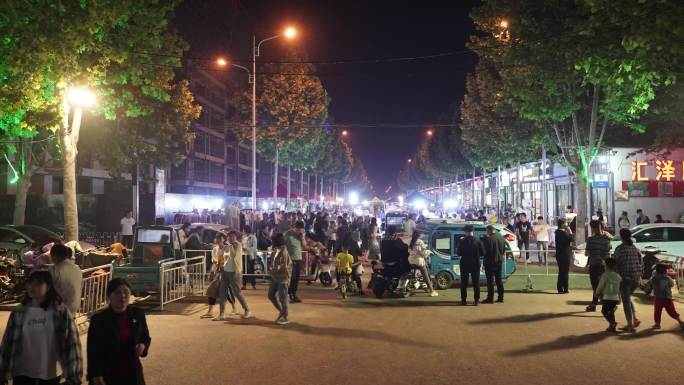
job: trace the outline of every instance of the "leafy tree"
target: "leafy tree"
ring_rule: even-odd
[[[302,62],[306,59],[304,55],[293,51],[288,56],[289,63],[263,65],[259,72],[257,88],[257,151],[268,160],[275,162],[275,173],[273,193],[275,199],[277,192],[278,168],[281,161],[295,159],[292,155],[285,154],[281,157],[280,152],[284,150],[291,153],[290,149],[296,151],[297,147],[304,149],[308,145],[307,141],[316,138],[316,131],[326,120],[330,100],[319,78],[314,75],[315,66]],[[251,142],[252,136],[250,121],[251,111],[251,92],[237,94],[233,102],[238,113],[237,118],[239,122],[235,130],[239,137],[243,140]],[[313,166],[316,156],[298,158]],[[302,163],[295,161],[300,168]]]
[[[540,145],[542,132],[536,127],[536,123],[522,119],[514,112],[506,100],[501,79],[494,65],[482,59],[478,64],[474,73],[468,75],[466,79],[466,94],[460,108],[462,122],[460,126],[464,153],[473,166],[486,169],[491,169],[512,164],[518,161],[526,161],[539,158],[537,149]]]
[[[564,163],[576,173],[579,194],[578,223],[584,223],[587,217],[588,187],[590,166],[601,149],[606,130],[615,125],[626,126],[641,132],[643,128],[637,121],[648,108],[662,77],[641,56],[626,51],[621,44],[624,38],[622,30],[609,23],[603,24],[593,22],[593,13],[599,12],[586,5],[592,1],[571,2],[559,0],[489,0],[471,13],[481,34],[472,39],[472,46],[480,56],[494,63],[501,77],[504,95],[515,113],[538,124],[550,134]],[[578,226],[578,241],[584,240],[584,226]],[[502,16],[507,23],[502,24]]]
[[[180,58],[187,45],[169,27],[167,18],[179,1],[160,2],[156,0],[124,0],[113,2],[101,0],[64,2],[51,0],[42,2],[6,2],[0,21],[0,35],[4,36],[0,49],[0,123],[1,130],[10,137],[34,137],[40,129],[58,133],[64,180],[64,215],[66,240],[78,239],[78,216],[76,202],[76,177],[75,166],[80,129],[80,108],[74,108],[71,123],[63,108],[71,87],[90,87],[97,95],[97,105],[94,112],[108,119],[141,117],[152,113],[152,103],[140,103],[141,99],[151,98],[163,102],[171,100],[170,87],[175,76],[173,68],[180,65]]]

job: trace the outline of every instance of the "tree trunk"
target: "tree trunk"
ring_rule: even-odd
[[[273,191],[273,195],[274,203],[277,205],[278,194],[277,193],[278,182],[279,156],[279,149],[277,145],[276,146],[275,151],[274,172]]]
[[[290,206],[291,190],[291,166],[288,166],[287,173],[288,171],[287,178],[287,191],[286,204],[288,208]]]
[[[64,227],[65,231],[64,236],[64,241],[79,240],[78,213],[76,187],[76,165],[77,149],[82,112],[82,108],[74,108],[74,115],[70,130],[66,127],[62,128],[62,163],[63,169]]]
[[[575,240],[577,246],[585,242],[586,238],[586,234],[585,225],[587,221],[588,189],[588,181],[580,175],[576,177],[578,192],[578,203],[576,209],[577,216],[576,221],[576,233]]]
[[[13,217],[13,225],[21,225],[25,224],[25,219],[26,207],[28,191],[31,185],[31,173],[25,171],[20,177],[17,181],[16,188]],[[30,170],[30,167],[27,167],[27,170]]]

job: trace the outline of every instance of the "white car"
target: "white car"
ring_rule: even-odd
[[[669,260],[676,263],[684,257],[684,224],[666,223],[659,223],[657,224],[651,224],[639,225],[631,229],[632,233],[632,237],[636,246],[642,251],[646,248],[653,248],[662,251],[657,257],[662,260]],[[586,266],[588,257],[584,255],[586,246],[586,243],[578,246],[574,253],[574,265],[582,268]],[[617,233],[611,242],[612,249],[611,254],[621,242],[619,235]]]

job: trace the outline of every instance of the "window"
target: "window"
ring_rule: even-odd
[[[248,166],[250,165],[249,158],[247,151],[241,149],[239,152],[239,164],[243,165]]]
[[[652,242],[659,242],[664,241],[664,233],[665,227],[659,227],[657,228],[647,228],[633,235],[633,237],[637,243]]]
[[[684,242],[684,228],[680,227],[669,227],[668,229],[667,227],[668,233],[668,241],[671,242]]]
[[[251,184],[251,179],[247,171],[243,170],[239,170],[239,186],[242,187],[249,187]]]
[[[63,178],[60,176],[53,176],[52,179],[52,194],[63,194]]]
[[[451,232],[447,231],[438,231],[433,234],[432,240],[433,239],[432,245],[431,245],[434,250],[440,253],[445,254],[451,256],[451,250],[452,236]]]

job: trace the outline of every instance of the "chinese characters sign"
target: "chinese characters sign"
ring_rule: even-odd
[[[632,173],[631,180],[634,182],[647,182],[651,181],[662,182],[671,182],[677,180],[684,180],[684,161],[681,162],[681,167],[678,173],[675,166],[677,164],[672,160],[656,160],[652,162],[640,161],[631,161],[631,169]],[[653,167],[657,173],[654,180],[647,176],[647,169]],[[678,175],[680,179],[677,179]]]

